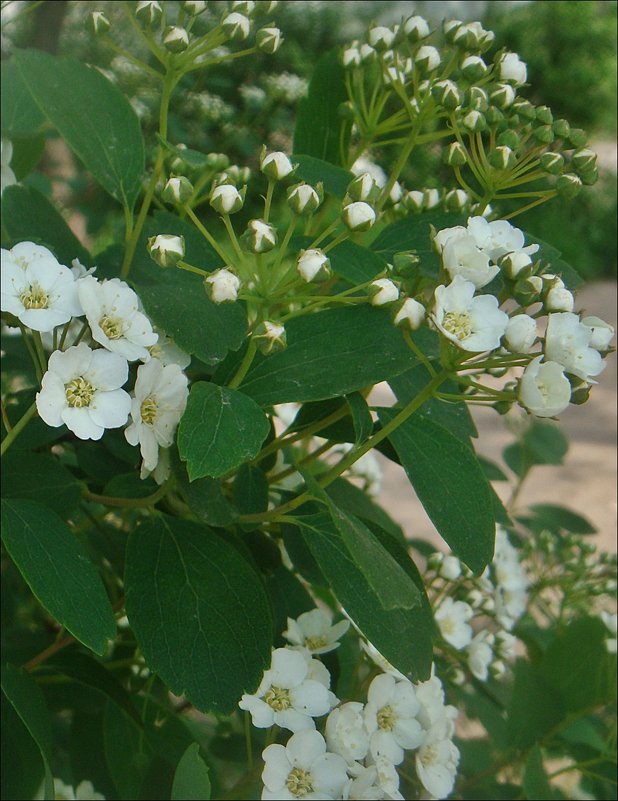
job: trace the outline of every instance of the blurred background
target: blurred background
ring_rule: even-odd
[[[517,226],[557,247],[587,282],[579,296],[579,306],[616,326],[616,35],[617,3],[588,0],[380,2],[358,0],[315,2],[281,2],[272,17],[285,36],[285,44],[274,56],[259,55],[186,76],[176,94],[170,118],[170,140],[207,152],[224,152],[237,164],[254,166],[261,144],[290,152],[298,100],[305,94],[315,64],[322,52],[361,36],[371,22],[389,25],[417,12],[437,25],[446,17],[467,21],[477,19],[496,33],[495,48],[514,49],[527,64],[530,87],[521,92],[533,102],[549,105],[554,113],[589,131],[591,148],[599,154],[599,182],[583,191],[574,202],[558,198],[517,218]],[[586,406],[566,410],[561,422],[572,443],[564,468],[540,467],[524,488],[518,502],[561,502],[586,515],[599,529],[604,547],[615,548],[616,510],[616,359],[609,357],[607,368]],[[2,2],[2,59],[9,57],[13,47],[37,47],[95,63],[128,95],[150,139],[154,138],[158,105],[157,85],[110,47],[86,33],[84,24],[91,10],[103,10],[111,21],[113,39],[147,60],[124,23],[121,2]],[[94,186],[50,131],[40,167],[25,180],[53,196],[75,231],[95,256],[122,237],[122,226],[111,200]],[[432,536],[432,527],[398,467],[386,462],[381,498],[412,536]],[[495,460],[513,438],[508,422],[489,409],[475,413],[480,433],[479,452]],[[408,189],[439,183],[440,161],[425,157],[412,162],[404,179]],[[219,17],[226,3],[212,2],[194,30]],[[373,152],[372,158],[388,168],[389,153]],[[499,493],[508,497],[507,490],[497,483]]]

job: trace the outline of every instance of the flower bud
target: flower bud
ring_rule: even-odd
[[[592,335],[589,344],[589,346],[601,352],[607,351],[614,336],[614,327],[596,316],[587,316],[581,320],[581,323],[591,329]]]
[[[342,215],[342,219],[345,225],[352,231],[365,231],[372,227],[376,220],[376,214],[373,208],[365,202],[358,201],[347,205],[343,208]]]
[[[559,119],[553,121],[553,128],[555,136],[559,138],[564,139],[568,138],[571,129],[569,124],[567,120],[563,119]]]
[[[544,310],[554,312],[571,312],[574,307],[574,299],[573,294],[561,283],[551,287],[547,293],[544,302]]]
[[[347,194],[355,201],[361,201],[365,202],[375,200],[380,191],[374,179],[370,174],[366,172],[358,176],[348,185]]]
[[[453,33],[453,44],[463,49],[472,51],[478,48],[480,41],[477,31],[468,24],[463,24]]]
[[[416,66],[422,73],[426,74],[436,69],[441,64],[441,58],[439,52],[435,47],[426,45],[420,47],[417,52],[414,62]]]
[[[554,120],[551,110],[548,106],[538,106],[535,110],[535,117],[537,121],[544,125],[552,125]]]
[[[135,16],[141,23],[150,27],[154,27],[159,24],[163,14],[163,11],[160,3],[155,0],[148,0],[137,2],[135,12]]]
[[[543,153],[539,159],[541,168],[546,172],[552,175],[557,175],[561,173],[564,166],[564,157],[559,153],[551,152]]]
[[[418,330],[424,322],[426,311],[424,306],[413,298],[405,298],[394,310],[393,321],[396,326],[409,330]]]
[[[167,182],[163,190],[161,197],[165,202],[179,205],[183,204],[191,198],[193,194],[193,187],[190,181],[184,176],[178,177],[171,177]]]
[[[421,191],[413,190],[406,192],[402,200],[402,201],[405,208],[413,213],[417,213],[423,210],[425,203],[425,194]]]
[[[320,249],[314,248],[315,249],[301,250],[297,263],[297,269],[302,278],[308,282],[315,282],[327,280],[332,274],[330,266],[330,261],[326,254]]]
[[[399,203],[402,199],[404,195],[404,191],[401,185],[398,181],[395,181],[392,186],[389,193],[387,200],[389,204],[394,204]]]
[[[282,152],[277,152],[267,153],[265,146],[262,150],[260,161],[260,169],[269,179],[277,181],[284,179],[292,173],[295,168],[288,157]]]
[[[381,306],[393,303],[399,299],[399,288],[388,278],[374,280],[367,288],[367,292],[371,304],[375,306]]]
[[[185,257],[185,246],[184,237],[173,235],[165,235],[161,234],[149,238],[147,245],[150,257],[160,266],[165,268],[176,266],[177,262]]]
[[[420,258],[414,251],[403,252],[395,253],[393,259],[393,271],[395,275],[405,278],[415,278],[418,274]]]
[[[256,36],[256,44],[260,50],[268,54],[274,54],[280,47],[284,40],[280,30],[276,27],[265,27],[257,31]]]
[[[267,355],[286,349],[287,341],[286,332],[283,325],[270,321],[265,321],[257,326],[253,335],[252,339],[262,354]]]
[[[247,17],[240,13],[232,12],[222,20],[221,25],[226,36],[233,40],[243,41],[250,35],[251,23]]]
[[[439,190],[435,188],[427,188],[423,190],[424,200],[424,210],[430,210],[439,205],[441,201],[441,195]]]
[[[110,29],[110,22],[103,12],[99,11],[93,11],[88,17],[86,21],[86,27],[89,32],[90,33],[95,36],[100,36],[106,34]]]
[[[533,275],[533,276],[518,280],[514,287],[513,296],[518,303],[524,307],[536,302],[540,299],[541,293],[543,289],[543,281],[540,276]]]
[[[574,148],[579,149],[584,147],[587,142],[588,138],[586,132],[582,129],[577,129],[571,128],[568,135],[568,141],[570,145]]]
[[[498,146],[505,146],[509,148],[514,151],[518,149],[519,143],[519,137],[514,131],[510,130],[506,130],[501,133],[497,138],[497,142]]]
[[[235,213],[242,209],[246,192],[246,186],[239,191],[235,186],[228,184],[222,184],[214,187],[210,194],[209,203],[214,210],[221,214],[227,215]]]
[[[591,385],[586,382],[581,382],[578,386],[572,387],[571,394],[570,403],[574,405],[582,405],[589,400]]]
[[[169,26],[165,31],[163,37],[163,44],[167,50],[173,53],[180,53],[187,49],[189,42],[189,36],[187,30],[184,28],[176,26]]]
[[[489,107],[487,92],[481,87],[477,86],[471,86],[466,92],[464,98],[464,106],[471,110],[479,111],[484,113]]]
[[[491,151],[488,157],[489,163],[495,168],[499,170],[508,170],[513,168],[517,162],[517,158],[514,152],[507,146],[502,145]]]
[[[463,145],[458,142],[452,142],[443,152],[443,161],[448,165],[452,167],[460,167],[467,163],[468,158],[466,150]]]
[[[581,191],[582,185],[582,180],[575,174],[568,173],[559,176],[556,182],[556,189],[559,194],[567,198],[573,198]]]
[[[360,65],[361,61],[361,53],[357,46],[352,46],[343,50],[341,58],[343,67],[345,68],[356,67]],[[349,101],[348,101],[341,105],[348,105]]]
[[[189,14],[194,16],[202,13],[206,8],[206,4],[205,0],[184,0],[181,3],[182,8]]]
[[[465,208],[469,201],[469,195],[462,189],[454,189],[445,194],[444,202],[447,211],[460,212]]]
[[[532,260],[528,254],[522,251],[515,251],[506,255],[500,259],[500,266],[503,273],[507,277],[513,280],[519,280],[527,277],[532,274],[533,268]]]
[[[247,184],[251,176],[251,170],[247,167],[240,167],[237,165],[230,165],[222,176],[222,178],[227,177],[227,181],[221,181],[217,183],[227,182],[231,181],[236,187]]]
[[[213,303],[219,304],[233,302],[237,300],[240,284],[240,280],[232,271],[227,268],[220,268],[204,279],[204,285],[208,295]]]
[[[369,63],[377,58],[377,54],[376,50],[367,43],[362,43],[359,47],[360,54],[362,63]]]
[[[516,53],[505,53],[499,61],[499,67],[500,79],[511,83],[515,86],[521,86],[526,83],[527,77],[527,69],[526,64],[522,61]]]
[[[536,119],[536,110],[533,104],[523,98],[519,98],[512,106],[512,111],[524,119],[531,122]]]
[[[579,173],[585,173],[591,170],[596,166],[597,154],[589,149],[585,148],[575,152],[572,157],[572,167]]]
[[[492,103],[496,105],[499,109],[503,110],[512,106],[516,98],[516,91],[510,84],[504,83],[502,84],[497,84],[495,88],[490,93],[490,99]]]
[[[250,16],[256,8],[256,4],[255,0],[233,0],[231,4],[231,10],[242,14],[246,16]]]
[[[263,253],[271,250],[277,245],[277,237],[276,230],[270,225],[259,219],[255,219],[249,221],[246,231],[243,235],[243,239],[248,250],[254,253]]]
[[[500,660],[496,660],[490,664],[489,669],[491,674],[494,679],[498,679],[504,675],[506,671],[506,667],[504,663]]]
[[[470,81],[475,81],[480,79],[486,74],[488,67],[480,56],[470,55],[463,60],[460,66],[462,72],[465,78]]]
[[[321,194],[323,196],[321,184],[319,184],[317,190],[305,183],[301,183],[288,190],[287,197],[288,204],[293,212],[300,215],[309,214],[313,213],[319,206],[321,202]]]
[[[405,20],[400,27],[400,32],[412,43],[413,43],[429,36],[430,30],[427,21],[421,16],[415,15]]]
[[[537,324],[535,319],[528,315],[524,314],[518,314],[511,318],[507,324],[504,336],[504,342],[509,351],[513,353],[528,353],[532,347],[537,337]]]
[[[431,93],[436,103],[448,110],[453,110],[457,108],[461,105],[462,97],[458,87],[452,80],[441,80],[432,85]]]
[[[443,20],[443,32],[448,43],[453,43],[455,35],[459,29],[463,24],[461,20]]]
[[[383,52],[390,48],[395,38],[395,35],[392,30],[384,26],[374,26],[368,30],[368,43],[379,52]]]
[[[581,180],[584,185],[592,185],[596,183],[598,179],[598,168],[594,167],[587,171],[583,172],[579,172],[579,176]]]
[[[504,113],[496,106],[489,106],[485,113],[486,121],[490,127],[495,127],[502,123],[504,119]]]
[[[481,112],[473,110],[463,116],[461,123],[464,128],[471,133],[481,132],[486,129],[487,126],[485,117]]]
[[[230,162],[229,158],[225,154],[217,153],[212,152],[207,154],[206,161],[207,166],[212,169],[217,171],[224,170],[229,166]]]
[[[533,138],[542,144],[551,144],[554,140],[554,134],[553,129],[551,125],[540,125],[542,126],[535,127],[532,132]]]

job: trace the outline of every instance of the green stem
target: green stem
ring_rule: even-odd
[[[250,341],[242,361],[236,373],[227,385],[229,388],[233,389],[239,386],[249,370],[257,351],[257,347],[253,341]]]
[[[271,270],[271,276],[276,277],[286,253],[290,240],[295,230],[298,219],[298,215],[293,213],[291,219],[283,239],[278,250],[277,258]]]
[[[35,349],[32,344],[30,337],[29,329],[28,329],[20,323],[19,327],[22,333],[22,337],[33,363],[38,382],[41,383],[43,372],[43,367],[40,362]]]
[[[36,412],[36,402],[34,402],[7,434],[0,446],[0,455],[3,455],[10,447],[35,414]]]
[[[404,331],[404,339],[406,343],[419,360],[426,368],[432,377],[436,377],[437,373],[430,361],[414,342],[409,331]]]
[[[269,223],[269,219],[272,201],[275,184],[275,181],[269,178],[268,184],[267,191],[265,199],[264,214],[263,218],[265,223]]]
[[[221,216],[231,243],[241,264],[244,262],[244,256],[233,227],[229,214],[223,214]]]
[[[327,253],[341,243],[346,240],[350,237],[350,232],[347,230],[343,230],[345,231],[340,232],[336,237],[323,248],[323,252]]]
[[[225,264],[229,264],[230,260],[229,255],[222,249],[214,238],[200,221],[190,207],[184,206],[187,214],[199,231],[223,260]]]
[[[191,273],[196,274],[202,277],[206,277],[210,275],[207,271],[201,269],[181,260],[177,262],[176,266],[181,269]]]
[[[166,482],[152,495],[140,498],[125,498],[100,495],[89,491],[88,489],[84,489],[83,496],[86,500],[98,503],[103,505],[115,507],[141,508],[155,505],[168,491],[170,487],[169,482]]]
[[[507,221],[549,200],[558,195],[557,191],[552,191],[547,195],[543,196],[512,213],[502,218]]]

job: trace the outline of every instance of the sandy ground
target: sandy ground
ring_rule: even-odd
[[[561,504],[587,517],[598,529],[597,546],[610,551],[616,551],[617,492],[616,438],[617,434],[616,354],[607,358],[607,368],[599,378],[599,385],[594,387],[588,402],[582,406],[571,406],[561,415],[561,426],[571,443],[563,467],[539,466],[532,472],[519,497],[518,509],[539,502]],[[423,509],[401,468],[378,454],[384,470],[382,492],[377,499],[403,527],[409,537],[423,537],[439,543],[439,537]],[[473,413],[479,432],[477,452],[499,463],[502,449],[514,439],[502,419],[494,410],[475,407]],[[583,308],[616,326],[616,282],[589,283],[578,295],[577,308]],[[504,501],[510,493],[502,481],[493,484]],[[388,399],[389,388],[382,386],[377,389],[380,404]]]

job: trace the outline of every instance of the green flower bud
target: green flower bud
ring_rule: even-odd
[[[503,274],[512,280],[516,280],[520,281],[531,276],[534,270],[534,266],[529,255],[521,251],[515,251],[502,257],[499,263]]]
[[[238,12],[246,16],[250,16],[256,8],[256,4],[255,0],[232,0],[231,7],[232,11]]]
[[[466,207],[469,202],[468,194],[462,189],[453,189],[446,193],[444,201],[447,211],[460,212]]]
[[[586,171],[582,171],[578,173],[581,180],[584,185],[594,185],[598,180],[599,175],[598,170],[595,166],[591,169]]]
[[[184,0],[181,3],[182,8],[189,14],[194,16],[202,13],[206,8],[206,4],[205,0]]]
[[[418,49],[414,62],[414,66],[423,74],[427,74],[434,71],[441,64],[441,58],[438,50],[432,46],[423,46]]]
[[[514,287],[513,296],[518,303],[522,306],[527,306],[538,301],[543,290],[543,281],[541,277],[533,275],[519,280],[518,280]]]
[[[442,199],[441,194],[439,190],[435,188],[426,188],[423,190],[424,202],[424,210],[430,210],[439,205]]]
[[[193,194],[193,187],[190,181],[184,176],[178,177],[171,177],[167,182],[161,196],[165,202],[174,204],[181,205],[190,199]]]
[[[467,163],[468,158],[466,149],[458,142],[452,142],[443,152],[443,162],[452,167],[460,167]]]
[[[163,11],[160,3],[155,0],[147,0],[144,2],[137,2],[135,12],[135,16],[141,23],[150,27],[154,27],[159,24],[163,14]]]
[[[216,171],[221,171],[226,169],[229,165],[230,161],[227,155],[213,152],[214,153],[208,153],[206,159],[206,163],[209,168]]]
[[[587,142],[588,138],[586,133],[583,129],[579,129],[571,128],[568,135],[568,141],[571,146],[576,149],[583,148]]]
[[[169,26],[165,31],[163,37],[163,44],[167,50],[173,53],[180,53],[187,49],[189,42],[189,36],[187,30],[181,27],[175,26]]]
[[[527,100],[520,98],[513,103],[511,107],[512,111],[526,121],[533,121],[536,117],[536,110],[532,103]]]
[[[488,124],[493,127],[501,123],[504,119],[504,115],[502,111],[496,106],[490,106],[485,113],[485,116]]]
[[[351,101],[346,101],[339,104],[337,111],[339,119],[341,119],[353,121],[356,117],[356,113],[353,105]]]
[[[209,202],[212,208],[220,214],[228,215],[233,214],[242,209],[246,193],[246,185],[239,191],[236,187],[230,184],[220,184],[214,186],[210,194]]]
[[[555,136],[562,139],[566,139],[569,135],[571,130],[570,125],[567,120],[563,119],[558,119],[553,122],[553,128]]]
[[[260,352],[267,355],[283,350],[287,345],[287,339],[284,325],[271,321],[265,321],[257,326],[252,337]]]
[[[413,190],[407,192],[404,196],[402,201],[405,208],[413,213],[418,213],[422,211],[425,205],[425,194],[421,191]]]
[[[486,129],[487,125],[485,117],[481,112],[472,110],[470,111],[462,118],[461,123],[464,128],[471,133],[480,132]]]
[[[165,235],[161,234],[149,238],[147,245],[149,254],[154,261],[160,266],[165,268],[176,266],[177,262],[185,257],[185,246],[184,237],[173,235]]]
[[[275,228],[261,220],[255,219],[249,221],[247,228],[242,238],[248,250],[254,253],[263,253],[272,250],[277,244],[277,236]]]
[[[543,144],[551,144],[554,140],[554,134],[553,129],[551,125],[542,125],[533,129],[532,134],[534,139]]]
[[[583,172],[587,172],[596,167],[597,158],[597,154],[588,148],[584,148],[575,152],[572,157],[572,165],[579,175]]]
[[[267,153],[265,145],[261,151],[260,162],[260,169],[269,179],[277,181],[284,179],[293,173],[295,169],[290,160],[283,152],[277,152]]]
[[[497,413],[501,415],[505,415],[509,412],[513,405],[513,401],[502,400],[494,403],[492,407]]]
[[[257,31],[256,36],[256,44],[260,50],[268,54],[274,54],[280,47],[284,40],[279,29],[275,27],[266,27]]]
[[[452,80],[442,80],[432,85],[431,93],[436,103],[448,110],[453,110],[459,107],[462,101],[462,97],[458,87]]]
[[[509,148],[514,151],[519,147],[519,142],[520,140],[518,134],[514,131],[508,129],[499,134],[497,138],[497,144],[500,146],[505,146]]]
[[[459,29],[463,24],[461,20],[445,20],[443,23],[443,30],[446,41],[450,43],[453,43],[455,35]]]
[[[251,171],[249,167],[240,167],[237,165],[230,165],[222,175],[223,176],[227,176],[227,182],[231,182],[238,187],[238,186],[247,184],[251,176]]]
[[[400,27],[400,32],[409,42],[414,43],[430,35],[430,29],[428,23],[423,17],[416,15],[404,20]]]
[[[306,183],[300,183],[288,190],[287,199],[289,205],[293,212],[300,215],[311,214],[318,208],[323,198],[323,188],[321,182],[315,189]]]
[[[589,400],[591,386],[585,382],[581,382],[578,386],[572,387],[570,403],[574,405],[582,405]]]
[[[325,253],[320,249],[310,249],[306,250],[301,250],[297,262],[297,271],[304,280],[308,282],[320,282],[329,279],[332,275],[330,261]]]
[[[365,231],[372,227],[376,220],[376,214],[373,208],[365,202],[358,201],[347,205],[343,208],[342,215],[342,219],[345,225],[352,231]]]
[[[482,112],[485,112],[489,106],[488,95],[486,91],[482,88],[477,86],[473,86],[468,89],[464,97],[464,105],[470,109]]]
[[[355,178],[348,186],[347,191],[347,195],[354,201],[372,202],[380,194],[380,190],[372,176],[368,173],[363,173]]]
[[[583,181],[576,175],[571,173],[567,173],[559,176],[556,182],[556,189],[559,194],[567,198],[574,198],[581,190]]]
[[[495,168],[499,170],[506,170],[511,169],[517,164],[517,158],[512,149],[504,145],[502,145],[491,151],[488,157],[489,163]]]
[[[377,25],[370,28],[367,35],[367,38],[369,45],[379,52],[384,52],[392,46],[395,38],[395,35],[392,30],[384,26]]]
[[[86,27],[89,32],[90,33],[95,36],[100,36],[106,34],[110,29],[110,22],[103,12],[98,11],[91,12],[86,21]]]
[[[226,36],[233,40],[243,41],[248,38],[251,28],[251,22],[247,17],[240,13],[232,12],[222,20],[221,25]]]
[[[512,106],[516,98],[516,91],[510,84],[504,83],[502,84],[498,84],[490,93],[490,99],[492,103],[500,109],[503,110]]]
[[[552,125],[554,121],[553,115],[550,108],[547,106],[540,106],[536,108],[536,120],[541,123],[545,125]]]
[[[562,172],[564,165],[564,158],[561,154],[553,152],[546,152],[540,156],[540,167],[546,172],[553,175],[557,175]]]
[[[462,73],[467,80],[476,81],[482,78],[487,72],[488,68],[486,64],[480,56],[470,55],[463,60],[460,66]]]
[[[419,268],[421,260],[417,253],[413,251],[406,251],[395,253],[393,259],[393,271],[395,275],[408,279],[416,278],[419,273]]]

